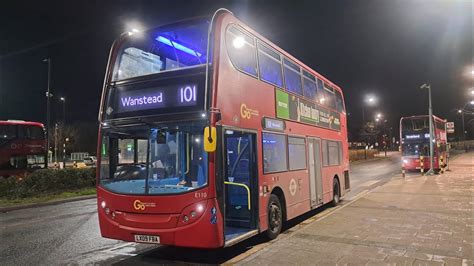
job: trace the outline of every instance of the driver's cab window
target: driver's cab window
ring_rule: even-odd
[[[146,163],[146,159],[147,139],[118,139],[118,161],[119,165],[124,164],[142,163]]]

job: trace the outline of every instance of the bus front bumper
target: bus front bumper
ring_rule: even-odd
[[[142,213],[127,213],[119,211],[105,210],[99,203],[98,210],[100,228],[102,237],[132,242],[141,242],[136,240],[135,236],[159,236],[153,240],[159,239],[159,244],[185,247],[204,248],[218,248],[224,246],[222,217],[218,209],[216,199],[207,199],[202,215],[193,220],[190,213],[185,213],[187,208],[180,214],[165,214],[161,215]]]

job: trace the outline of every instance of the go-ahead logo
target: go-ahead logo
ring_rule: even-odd
[[[243,103],[242,105],[241,103],[240,113],[242,118],[249,119],[250,119],[252,115],[257,116],[259,115],[259,111],[257,110],[251,109],[247,107],[245,103]]]
[[[133,206],[135,210],[139,210],[143,211],[147,208],[145,207],[156,207],[156,205],[155,203],[141,202],[140,200],[136,200],[133,202]]]

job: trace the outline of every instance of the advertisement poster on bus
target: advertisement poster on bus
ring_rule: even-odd
[[[291,95],[279,89],[275,89],[276,101],[276,112],[278,118],[290,120],[305,123],[339,131],[341,129],[340,118],[340,114],[337,112],[329,110],[309,101],[293,95]]]

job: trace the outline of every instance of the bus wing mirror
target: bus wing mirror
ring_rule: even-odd
[[[216,128],[208,126],[204,128],[204,150],[207,152],[213,152],[216,150],[217,138]]]

